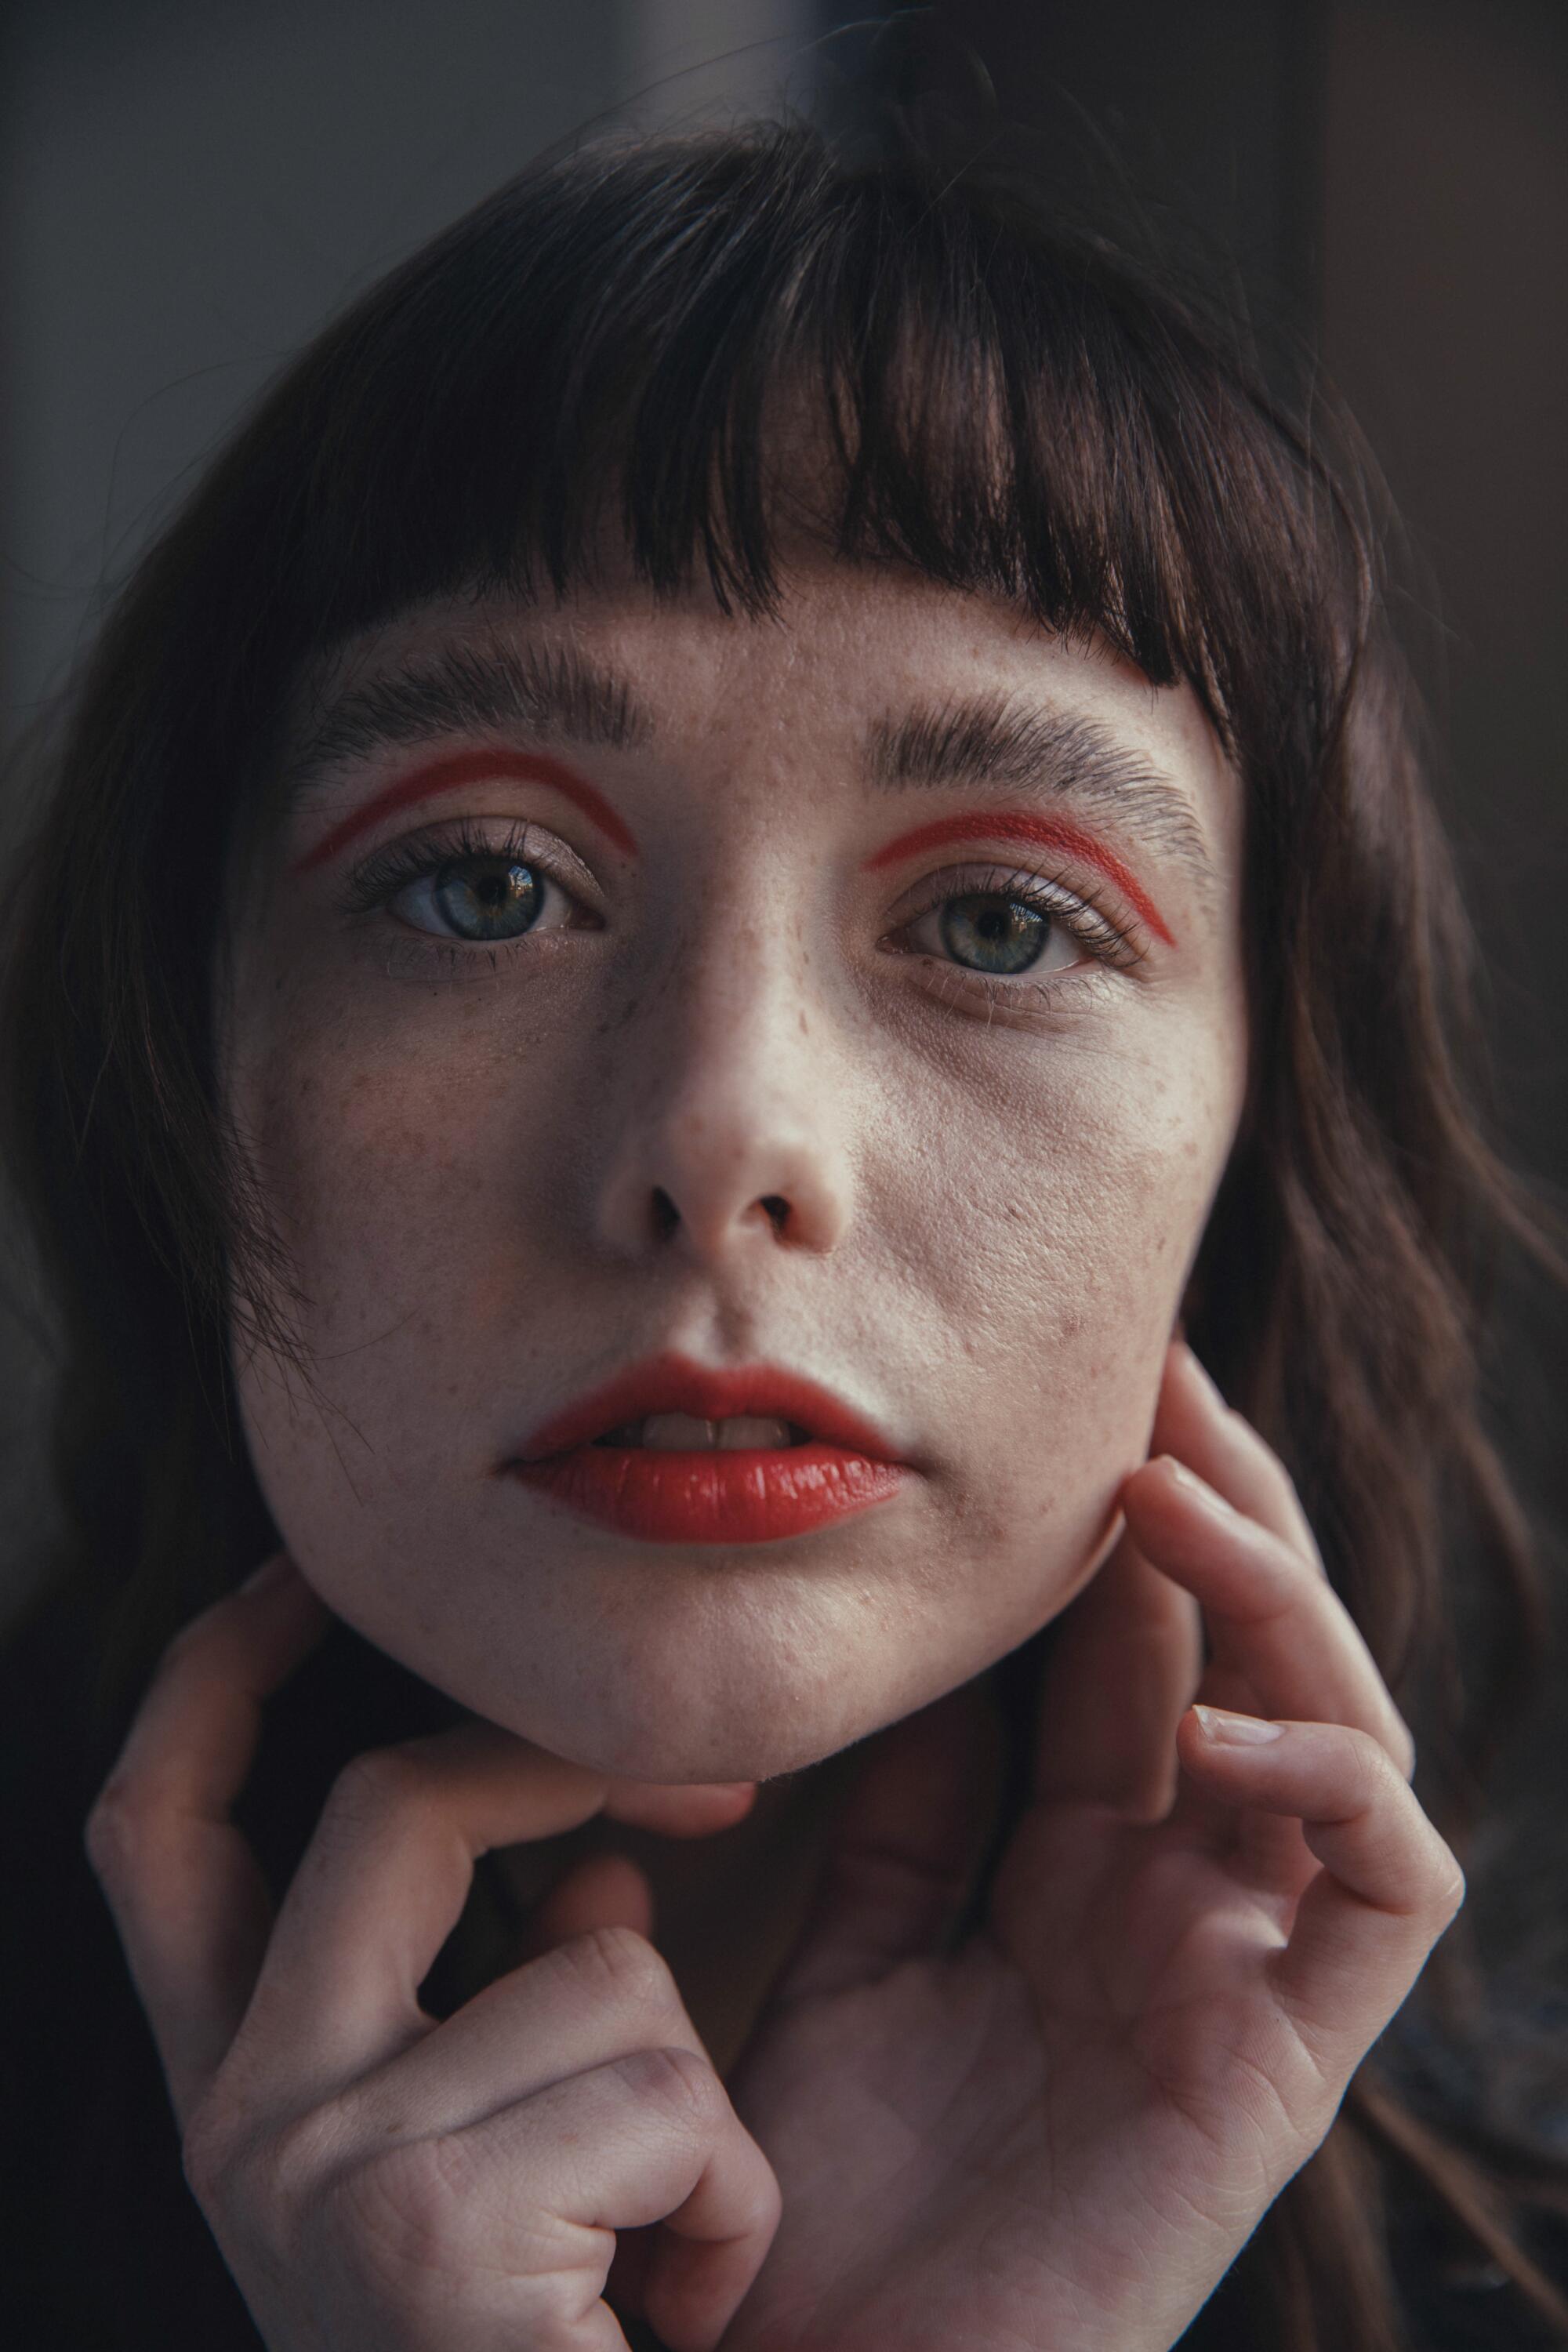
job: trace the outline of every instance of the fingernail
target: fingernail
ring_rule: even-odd
[[[281,1582],[291,1570],[292,1564],[287,1552],[279,1552],[271,1556],[243,1580],[237,1589],[241,1593],[250,1593],[268,1589]]]
[[[1237,1516],[1233,1507],[1219,1493],[1173,1456],[1166,1454],[1161,1457],[1169,1466],[1173,1475],[1184,1490],[1188,1491],[1217,1515],[1228,1517]]]
[[[1283,1725],[1202,1705],[1194,1705],[1193,1710],[1205,1737],[1220,1744],[1250,1745],[1269,1742],[1281,1736]]]

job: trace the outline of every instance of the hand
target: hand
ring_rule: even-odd
[[[949,1933],[975,1855],[972,1767],[982,1728],[973,1685],[879,1737],[841,1823],[817,1913],[730,2083],[737,2109],[772,2159],[784,2190],[784,2219],[766,2262],[723,2339],[723,2352],[940,2352],[958,2343],[1051,2352],[1142,2352],[1174,2343],[1286,2182],[1324,2137],[1356,2064],[1402,2002],[1463,1896],[1460,1869],[1411,1793],[1412,1740],[1353,1624],[1331,1589],[1285,1470],[1256,1433],[1225,1407],[1189,1350],[1177,1345],[1167,1359],[1150,1461],[1124,1483],[1125,1531],[1110,1559],[1065,1615],[1042,1689],[1032,1799],[995,1874],[984,1928],[954,1952]],[[1246,1710],[1241,1738],[1188,1708],[1194,1691],[1203,1704]]]
[[[765,2255],[780,2210],[775,2177],[735,2116],[661,1959],[643,1936],[617,1925],[582,1934],[493,1983],[442,2023],[420,2010],[416,1993],[461,1910],[476,1856],[491,1847],[558,1833],[598,1813],[676,1834],[701,1834],[738,1820],[754,1789],[657,1786],[604,1779],[480,1722],[355,1758],[338,1780],[274,1924],[259,1865],[228,1817],[258,1745],[261,1702],[312,1649],[331,1619],[283,1554],[268,1570],[193,1621],[167,1651],[87,1825],[87,1842],[162,2055],[191,2184],[270,2352],[608,2352],[626,2342],[602,2295],[619,2229],[658,2224],[643,2291],[648,2316],[673,2352],[710,2352]]]

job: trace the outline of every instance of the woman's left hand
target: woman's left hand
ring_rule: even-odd
[[[839,1826],[816,1914],[729,2085],[739,2115],[771,2158],[783,2189],[784,2217],[767,2260],[724,2336],[721,2352],[942,2352],[957,2344],[1056,2352],[1166,2352],[1202,2305],[1279,2190],[1323,2139],[1358,2062],[1403,2002],[1464,1895],[1458,1864],[1412,1794],[1413,1742],[1353,1623],[1331,1589],[1285,1470],[1179,1342],[1167,1359],[1150,1461],[1124,1483],[1125,1534],[1063,1622],[1043,1687],[1031,1801],[995,1872],[985,1926],[955,1952],[945,1948],[973,1859],[973,1686],[878,1735]],[[1241,1709],[1240,1733],[1188,1707]]]

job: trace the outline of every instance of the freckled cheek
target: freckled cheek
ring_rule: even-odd
[[[269,1209],[314,1301],[317,1326],[339,1331],[374,1297],[383,1322],[388,1307],[421,1313],[440,1299],[445,1313],[460,1308],[468,1261],[480,1257],[491,1292],[522,1236],[540,1229],[542,1191],[563,1161],[551,1129],[559,1097],[532,1069],[524,1086],[512,1054],[483,1050],[465,1024],[456,1037],[412,1040],[389,1052],[385,1038],[306,1025],[239,1066],[233,1100],[254,1145],[258,1174]]]
[[[1114,1065],[1109,1059],[1096,1071],[977,1111],[933,1121],[911,1157],[922,1171],[931,1266],[954,1386],[967,1399],[962,1450],[981,1490],[999,1497],[1004,1514],[1032,1516],[1089,1507],[1099,1488],[1132,1465],[1144,1441],[1170,1327],[1230,1139],[1229,1096],[1198,1057],[1171,1078],[1141,1064]]]

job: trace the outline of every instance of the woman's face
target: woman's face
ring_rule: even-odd
[[[245,1427],[263,1490],[288,1549],[328,1604],[374,1643],[474,1711],[584,1765],[657,1780],[760,1779],[815,1761],[970,1678],[1060,1612],[1106,1556],[1120,1481],[1145,1457],[1164,1350],[1243,1105],[1246,1049],[1239,910],[1240,789],[1190,690],[1155,689],[1107,649],[1048,637],[1004,604],[806,554],[790,567],[778,618],[725,617],[705,592],[663,605],[628,581],[554,606],[461,601],[425,607],[350,646],[298,695],[290,751],[298,789],[236,877],[233,965],[221,1030],[227,1095],[305,1296],[306,1379],[260,1352],[236,1355]],[[877,1433],[870,1465],[831,1428],[792,1465],[811,1414],[742,1381],[708,1402],[713,1431],[669,1422],[670,1390],[591,1402],[620,1375],[673,1355],[692,1377],[764,1365],[817,1384]],[[541,1431],[587,1395],[578,1446],[530,1471]],[[641,1425],[591,1444],[604,1420]]]

